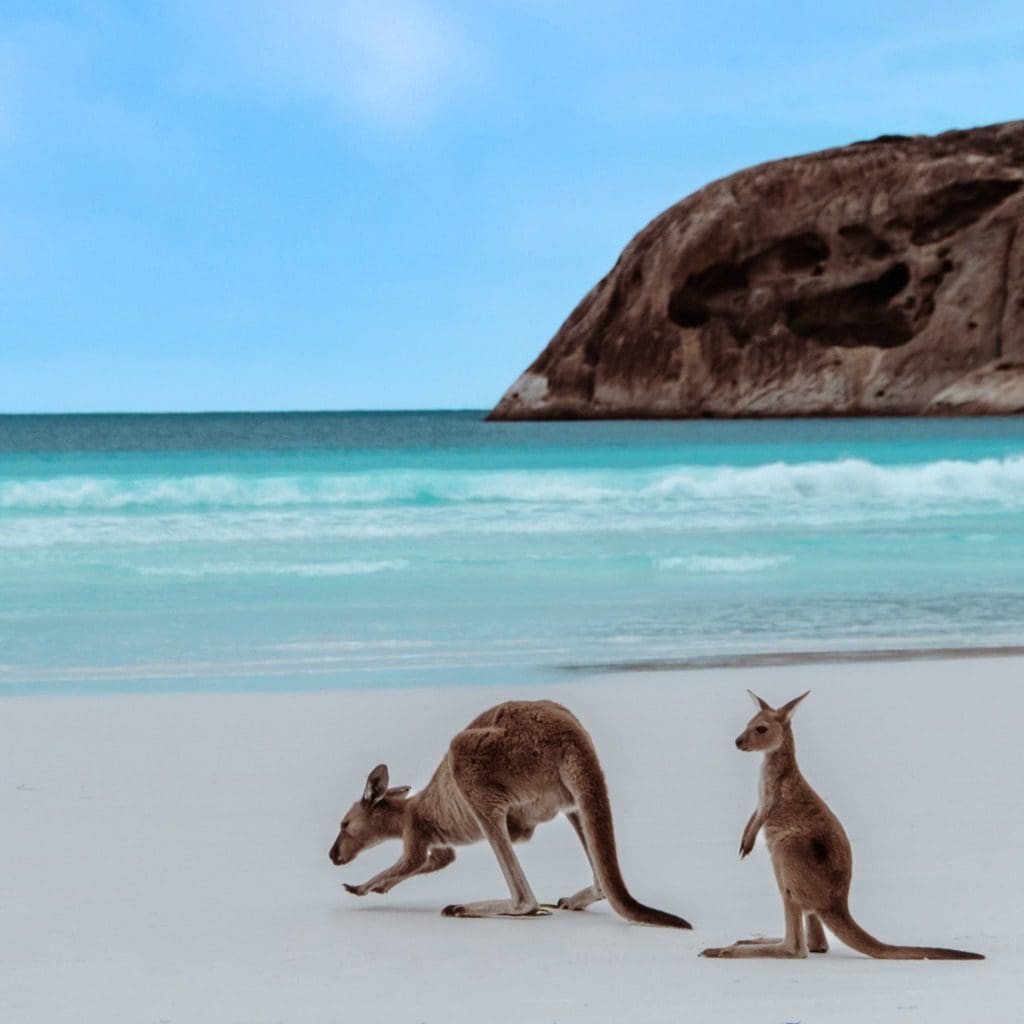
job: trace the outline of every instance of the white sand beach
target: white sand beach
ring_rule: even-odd
[[[1021,781],[1024,776],[1024,658],[996,658],[655,673],[597,677],[535,688],[469,687],[433,690],[5,699],[0,711],[0,1020],[25,1024],[392,1022],[819,1022],[824,1021],[1007,1022],[1024,1020],[1024,969]],[[689,918],[693,933],[628,925],[606,906],[530,920],[459,920],[439,916],[446,903],[507,895],[495,859],[486,845],[461,849],[453,867],[399,886],[387,896],[350,897],[341,882],[360,882],[397,857],[398,843],[385,844],[341,869],[327,861],[338,823],[375,763],[388,762],[393,784],[425,785],[452,735],[479,711],[503,699],[545,697],[566,703],[590,730],[607,772],[624,876],[638,899]],[[745,863],[736,855],[740,834],[755,801],[759,756],[737,752],[732,742],[752,713],[747,686],[775,704],[811,688],[794,721],[800,767],[844,823],[855,853],[852,911],[863,926],[885,941],[952,946],[984,952],[985,962],[887,962],[870,960],[840,947],[803,961],[708,961],[698,951],[757,934],[781,934],[782,911],[763,843]],[[590,880],[585,857],[569,824],[557,819],[517,850],[534,889],[544,902],[573,892]]]

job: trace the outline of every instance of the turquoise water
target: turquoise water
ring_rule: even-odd
[[[0,417],[0,694],[152,689],[234,689],[427,685],[551,678],[569,667],[683,661],[767,653],[1015,645],[1024,642],[1024,420],[925,420],[488,424],[474,413]]]

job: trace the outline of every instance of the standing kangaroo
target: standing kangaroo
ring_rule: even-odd
[[[740,857],[746,857],[752,849],[759,830],[763,827],[785,913],[785,938],[746,940],[727,947],[703,950],[704,957],[751,958],[755,957],[804,958],[809,951],[825,953],[828,948],[822,922],[846,945],[871,957],[886,959],[985,959],[981,954],[944,948],[888,945],[868,934],[850,917],[848,897],[852,874],[852,850],[839,820],[803,777],[797,765],[790,717],[807,692],[775,710],[751,691],[751,695],[759,710],[735,742],[740,750],[764,753],[758,806],[745,827],[740,846]]]
[[[533,894],[511,844],[531,838],[536,826],[564,811],[582,842],[594,874],[594,884],[558,902],[559,909],[582,910],[606,896],[614,909],[628,921],[688,929],[692,926],[681,918],[640,904],[630,894],[620,873],[607,788],[590,735],[568,709],[549,701],[501,703],[480,715],[452,739],[449,749],[426,788],[408,798],[409,786],[388,789],[388,768],[381,764],[369,774],[362,798],[347,811],[329,855],[334,865],[348,864],[363,850],[392,838],[402,838],[404,849],[396,863],[362,884],[344,886],[352,894],[385,893],[405,879],[445,868],[456,859],[452,847],[487,839],[493,849],[511,893],[511,899],[450,905],[441,912],[448,917],[528,916],[546,914]]]

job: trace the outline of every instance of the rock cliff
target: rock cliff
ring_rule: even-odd
[[[491,419],[987,414],[1024,413],[1024,120],[934,136],[892,136],[757,166],[711,184],[662,213],[630,242],[609,274],[587,294],[545,349],[492,410]]]

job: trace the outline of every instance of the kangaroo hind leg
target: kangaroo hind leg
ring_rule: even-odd
[[[504,813],[482,811],[473,807],[482,829],[494,852],[511,894],[511,900],[480,901],[446,906],[442,912],[443,916],[466,917],[489,917],[504,916],[523,917],[547,915],[549,912],[541,907],[534,896],[513,848]]]
[[[805,917],[807,944],[809,952],[816,953],[826,953],[829,949],[829,944],[820,918],[815,913],[807,913]]]
[[[592,904],[606,898],[593,865],[593,859],[589,850],[578,811],[569,811],[566,815],[577,834],[585,852],[594,877],[593,884],[570,896],[560,898],[557,902],[557,908],[578,911],[584,910]]]
[[[822,923],[816,914],[807,912],[804,918],[805,930],[807,939],[808,951],[812,953],[828,953],[829,945]],[[738,940],[736,945],[778,944],[785,942],[783,938],[774,938],[758,937],[751,939]]]
[[[726,947],[705,949],[701,956],[715,958],[805,958],[808,952],[803,913],[800,907],[788,899],[784,903],[786,926],[786,935],[781,942],[761,940],[746,941],[742,940]]]

